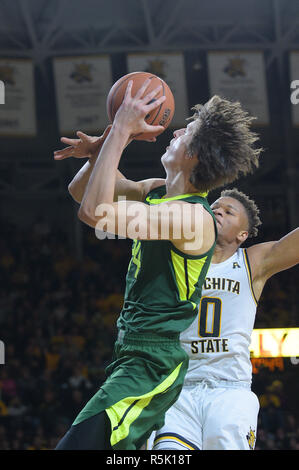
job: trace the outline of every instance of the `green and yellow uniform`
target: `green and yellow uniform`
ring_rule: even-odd
[[[210,264],[216,241],[208,252],[199,256],[187,255],[180,251],[169,241],[133,240],[132,257],[128,268],[123,306],[117,324],[119,332],[115,345],[113,361],[107,369],[107,379],[99,390],[78,415],[73,426],[105,410],[111,423],[110,443],[113,448],[126,450],[139,449],[154,429],[158,429],[163,425],[165,412],[178,398],[188,366],[188,357],[180,345],[179,336],[192,322],[196,316],[203,283]],[[166,187],[162,186],[150,192],[144,202],[148,204],[160,204],[168,200],[180,200],[190,203],[200,203],[215,218],[203,194],[197,193],[183,195],[165,199]]]

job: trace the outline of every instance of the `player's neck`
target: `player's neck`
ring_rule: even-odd
[[[165,181],[166,187],[166,192],[165,197],[172,197],[184,194],[196,193],[199,192],[189,181],[189,175],[184,174],[183,172],[178,172],[180,173],[167,174],[167,177]]]
[[[213,264],[217,264],[225,261],[229,258],[235,253],[238,248],[238,246],[234,243],[220,243],[217,241],[214,253],[213,252],[212,262]]]

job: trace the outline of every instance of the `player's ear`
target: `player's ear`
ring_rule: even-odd
[[[237,236],[237,239],[240,244],[244,243],[248,237],[248,231],[240,231]]]

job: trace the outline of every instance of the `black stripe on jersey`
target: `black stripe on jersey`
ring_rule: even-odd
[[[188,269],[187,259],[185,258],[184,257],[184,262],[185,278],[187,291],[186,292],[186,298],[189,299],[189,293],[190,295],[189,286]]]
[[[170,440],[172,440],[171,438],[175,438],[173,439],[185,445],[192,450],[202,450],[199,448],[194,444],[180,435],[175,433],[162,433],[158,435],[154,441],[154,444],[160,440],[167,440],[167,438],[170,438]]]
[[[252,276],[250,264],[249,259],[246,248],[243,249],[245,250],[243,250],[247,266],[248,266],[249,275],[250,279],[249,278],[251,289],[252,294],[256,303],[257,304],[258,304],[258,300],[256,298],[253,287]]]

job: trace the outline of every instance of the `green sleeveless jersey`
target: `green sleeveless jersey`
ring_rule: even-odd
[[[123,307],[117,322],[117,327],[127,333],[153,334],[164,336],[178,335],[190,325],[196,316],[201,295],[202,288],[211,260],[215,248],[216,240],[209,251],[199,256],[188,255],[180,251],[168,240],[133,240],[132,251],[132,256],[128,267]],[[165,184],[149,192],[144,202],[149,205],[171,200],[182,200],[186,202],[202,204],[207,211],[211,214],[214,220],[216,235],[217,231],[215,217],[205,197],[200,193],[187,194],[171,198],[163,199],[166,192]]]

